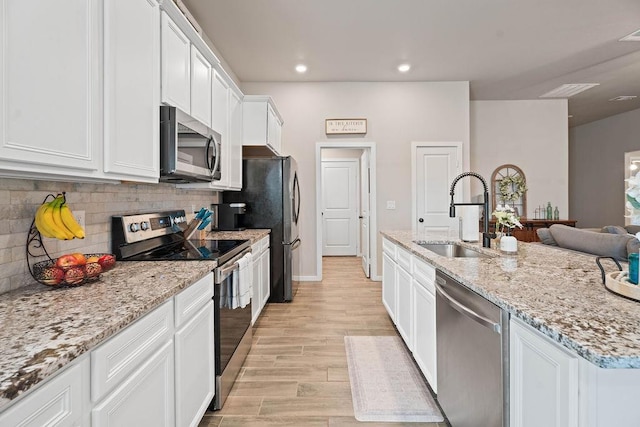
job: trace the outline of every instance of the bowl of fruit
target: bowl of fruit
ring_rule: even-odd
[[[115,266],[115,256],[111,254],[91,254],[73,253],[63,255],[55,259],[38,262],[32,265],[32,274],[35,280],[42,284],[50,286],[79,286],[99,279],[100,274],[111,269]]]

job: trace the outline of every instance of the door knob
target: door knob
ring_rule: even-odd
[[[421,224],[422,222],[423,224],[424,220],[423,218],[419,218],[418,220]]]

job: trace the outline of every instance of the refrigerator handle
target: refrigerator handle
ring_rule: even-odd
[[[294,213],[294,220],[297,225],[299,217],[300,209],[300,198],[301,196],[299,183],[297,175],[297,171],[294,174],[294,180],[293,184],[294,190],[294,201],[293,205]]]

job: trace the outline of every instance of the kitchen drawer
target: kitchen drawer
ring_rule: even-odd
[[[175,303],[175,328],[179,327],[193,316],[205,305],[212,300],[214,293],[214,284],[213,273],[209,273],[192,285],[185,289],[174,297]]]
[[[382,241],[383,252],[388,254],[391,259],[396,260],[396,245],[384,237]]]
[[[411,266],[411,262],[412,256],[410,252],[406,250],[396,246],[396,260],[398,265],[403,268],[407,272],[412,272]]]
[[[171,299],[118,333],[91,352],[91,398],[95,403],[115,387],[126,379],[163,344],[172,339],[173,335],[173,300]]]
[[[435,295],[435,273],[436,271],[434,267],[414,256],[413,263],[413,276],[416,281],[422,286]]]

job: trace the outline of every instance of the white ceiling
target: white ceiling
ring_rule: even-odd
[[[569,98],[570,126],[582,124],[640,107],[640,42],[619,42],[620,38],[640,29],[640,0],[182,0],[241,82],[354,81],[470,81],[472,100],[534,99],[564,83],[601,83],[597,87]],[[607,100],[620,95],[639,95],[634,101],[611,102]],[[408,62],[413,66],[409,73],[400,74],[396,67],[403,62]],[[306,75],[297,74],[293,67],[301,62],[309,66]]]

